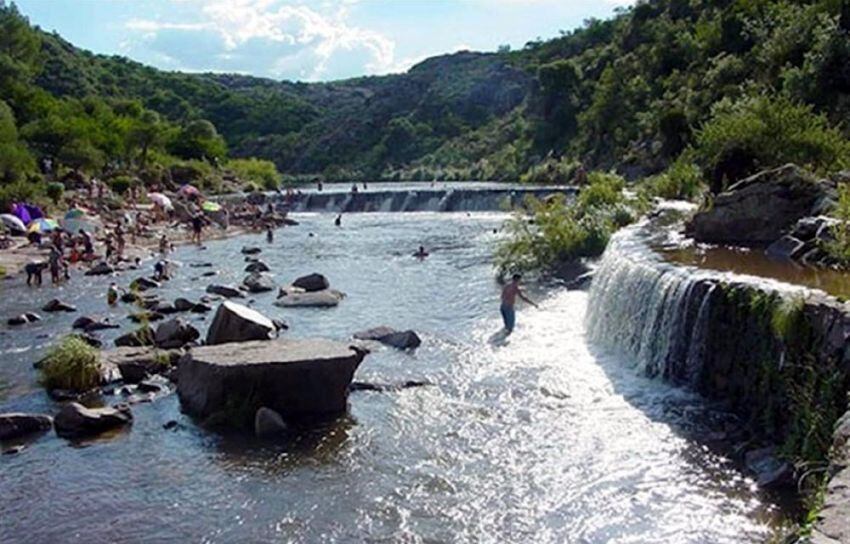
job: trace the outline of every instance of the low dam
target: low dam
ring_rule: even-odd
[[[846,409],[850,358],[850,316],[848,305],[825,293],[768,279],[670,264],[652,249],[671,231],[650,221],[626,229],[615,235],[600,263],[590,292],[587,319],[588,337],[621,353],[644,375],[687,388],[724,405],[740,418],[740,443],[748,463],[766,469],[758,478],[765,484],[814,490],[825,475],[839,472],[828,492],[822,529],[839,543],[850,537],[846,525],[847,503],[839,465],[828,466],[830,451],[834,460],[845,457],[847,429],[835,426]]]

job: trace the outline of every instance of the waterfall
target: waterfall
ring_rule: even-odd
[[[311,192],[301,195],[291,202],[286,203],[281,195],[270,195],[278,201],[280,206],[295,212],[353,213],[358,212],[402,212],[435,211],[443,212],[504,211],[507,205],[520,204],[527,194],[541,199],[554,194],[574,195],[576,189],[568,187],[545,189],[506,186],[498,189],[462,188],[441,189],[435,188],[411,189],[386,189],[365,191],[354,194],[340,191]]]
[[[666,264],[647,246],[639,226],[625,229],[614,235],[599,264],[591,289],[586,319],[588,337],[598,345],[621,352],[636,363],[648,377],[659,377],[677,384],[694,386],[699,376],[704,362],[711,304],[716,285],[713,281],[691,270]]]

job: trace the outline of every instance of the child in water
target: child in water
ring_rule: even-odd
[[[112,282],[109,287],[107,293],[107,301],[110,306],[114,305],[117,303],[119,296],[119,291],[116,283]]]

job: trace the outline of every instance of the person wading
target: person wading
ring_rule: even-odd
[[[504,324],[507,334],[511,334],[515,326],[515,319],[516,321],[515,310],[516,298],[518,297],[529,304],[539,309],[539,306],[525,295],[520,286],[521,274],[514,274],[511,281],[503,288],[501,298],[501,307],[500,309]]]

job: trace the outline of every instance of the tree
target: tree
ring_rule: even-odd
[[[159,115],[154,111],[146,110],[141,113],[138,119],[134,119],[128,132],[128,149],[140,148],[140,154],[139,166],[142,170],[146,167],[149,150],[157,146],[162,141],[163,135],[163,127],[160,121]]]
[[[17,181],[24,178],[26,174],[35,171],[35,162],[29,151],[19,140],[14,115],[11,109],[4,101],[0,100],[0,183],[7,183]]]
[[[212,161],[223,159],[227,151],[225,142],[211,122],[206,120],[191,121],[179,131],[169,146],[169,150],[176,155],[185,159],[198,159]]]

